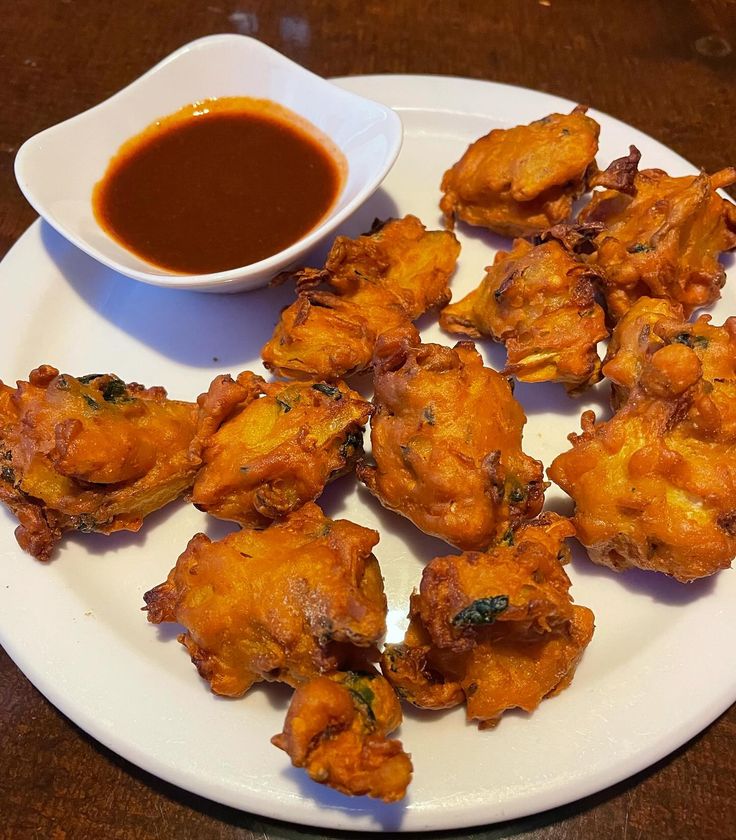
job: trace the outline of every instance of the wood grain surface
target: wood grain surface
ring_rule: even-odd
[[[232,31],[257,37],[323,76],[375,73],[431,73],[481,78],[543,90],[594,106],[651,134],[699,166],[711,171],[736,162],[736,2],[729,0],[468,0],[421,2],[417,0],[238,0],[127,0],[3,0],[0,21],[0,256],[36,217],[15,186],[11,163],[20,144],[29,136],[106,98],[184,42],[207,34]],[[159,781],[101,747],[55,710],[0,651],[0,838],[108,838],[157,840],[161,838],[306,838],[342,836],[269,821],[219,806]],[[735,838],[736,706],[673,756],[633,778],[580,802],[524,820],[438,836],[486,838],[522,837],[537,840],[665,840],[669,838]]]

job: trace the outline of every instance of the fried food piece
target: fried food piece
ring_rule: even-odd
[[[519,708],[531,713],[543,699],[561,691],[570,681],[594,630],[594,616],[589,609],[573,604],[569,593],[570,581],[561,565],[570,559],[565,539],[575,533],[570,523],[552,512],[511,531],[506,544],[498,544],[484,553],[473,552],[433,559],[424,570],[419,591],[411,597],[410,624],[403,644],[386,646],[381,663],[382,670],[401,697],[422,708],[439,709],[466,703],[467,718],[478,721],[481,729],[495,726],[506,709]]]
[[[375,412],[371,425],[372,454],[377,466],[359,463],[356,474],[384,506],[409,518],[418,528],[463,549],[484,549],[507,530],[512,522],[535,516],[542,507],[545,486],[540,462],[524,454],[521,448],[522,429],[526,421],[522,407],[513,397],[508,380],[484,365],[472,342],[461,342],[453,349],[435,344],[424,344],[401,333],[387,333],[378,340],[374,361]]]
[[[248,527],[262,527],[319,496],[327,483],[351,470],[362,450],[363,429],[372,411],[371,405],[340,381],[334,385],[310,382],[286,383],[265,383],[262,378],[246,371],[235,380],[226,375],[216,377],[206,394],[199,398],[200,424],[191,450],[202,464],[190,497],[197,507],[217,517],[237,522]]]
[[[189,460],[188,449],[195,431],[196,405],[167,399],[164,388],[127,384],[113,374],[93,374],[77,378],[64,374],[47,364],[31,371],[28,382],[18,381],[16,390],[0,382],[0,498],[21,522],[14,534],[23,549],[41,560],[48,560],[65,530],[111,534],[118,530],[138,531],[145,516],[185,493],[192,484],[196,470]]]
[[[314,781],[325,784],[347,795],[368,795],[390,803],[402,799],[411,780],[412,764],[400,741],[386,737],[402,722],[400,703],[390,684],[374,671],[361,673],[349,671],[316,677],[297,687],[287,714],[283,732],[271,739],[273,744],[288,753],[295,767],[303,767]]]
[[[378,562],[370,551],[379,539],[378,533],[345,520],[331,521],[316,504],[310,502],[265,530],[242,530],[214,543],[204,533],[194,536],[165,581],[144,595],[150,623],[179,622],[187,631],[180,636],[201,676],[209,682],[213,693],[239,697],[258,681],[282,681],[294,686],[314,676],[347,667],[378,642],[385,632],[386,601]]]
[[[461,159],[445,172],[441,185],[443,195],[439,205],[450,229],[456,217],[469,224],[485,227],[502,235],[514,237],[532,236],[571,217],[574,200],[585,191],[586,172],[594,164],[600,127],[596,121],[585,115],[586,108],[578,105],[569,115],[553,114],[529,124],[506,129],[495,129],[469,146]]]
[[[557,457],[548,470],[548,476],[576,501],[574,520],[578,537],[594,562],[618,570],[634,567],[662,572],[684,583],[728,567],[736,552],[736,378],[733,374],[736,321],[730,319],[726,328],[711,327],[705,316],[692,326],[675,322],[672,332],[666,320],[649,332],[654,338],[635,365],[637,379],[618,412],[609,421],[596,424],[593,411],[582,414],[582,435],[569,435],[573,448]],[[725,373],[724,356],[729,355],[730,377],[708,380],[703,374],[705,367]],[[625,372],[631,370],[621,351],[610,363]],[[706,355],[715,330],[718,334],[713,359]]]
[[[701,362],[703,380],[710,383],[736,379],[736,317],[728,318],[721,328],[711,324],[709,315],[702,315],[693,323],[686,322],[681,304],[661,299],[642,297],[637,300],[617,324],[610,341],[603,367],[604,374],[612,381],[612,401],[615,409],[620,408],[626,401],[631,390],[636,384],[647,361],[657,349],[673,343],[684,344],[692,349]]]
[[[654,333],[654,328],[665,320],[672,320],[682,323],[684,319],[683,307],[674,301],[643,296],[636,301],[616,325],[611,335],[603,365],[603,373],[612,382],[612,393],[611,400],[613,408],[617,410],[625,403],[631,389],[639,379],[643,365],[652,352],[662,346],[664,342]]]
[[[455,236],[444,231],[427,231],[416,217],[410,216],[375,224],[371,233],[354,239],[338,237],[332,247],[323,270],[305,269],[297,274],[298,300],[283,311],[272,338],[263,348],[262,357],[267,368],[286,378],[333,380],[368,370],[377,337],[385,331],[401,326],[411,331],[410,324],[428,309],[444,306],[451,297],[447,283],[455,268],[460,248]]]
[[[505,344],[508,355],[504,372],[526,382],[556,381],[563,383],[569,392],[578,392],[600,380],[600,364],[596,344],[608,335],[603,309],[596,303],[594,281],[598,279],[598,273],[581,261],[556,238],[534,246],[522,239],[516,239],[511,252],[498,252],[479,287],[457,303],[451,304],[440,313],[440,325],[449,332],[466,334],[473,337],[488,336]]]
[[[736,168],[730,167],[711,175],[672,177],[660,169],[636,170],[640,152],[632,146],[630,155],[613,163],[609,169],[616,172],[609,178],[605,172],[590,180],[592,184],[612,187],[593,194],[591,201],[580,213],[579,221],[603,223],[603,229],[596,239],[597,249],[591,260],[604,271],[602,286],[609,313],[614,320],[619,320],[639,297],[646,296],[671,300],[681,304],[687,318],[696,309],[717,301],[726,278],[717,254],[736,248],[736,206],[717,195],[716,190],[736,183]],[[623,170],[627,173],[626,179],[620,176]]]

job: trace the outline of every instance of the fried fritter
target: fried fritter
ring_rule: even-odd
[[[452,333],[462,333],[473,337],[490,336],[506,345],[508,356],[504,372],[526,382],[556,381],[563,383],[570,393],[582,390],[600,379],[600,360],[595,345],[609,334],[605,325],[605,313],[595,300],[594,280],[598,280],[598,272],[581,261],[556,238],[534,246],[522,239],[517,239],[511,252],[499,252],[480,285],[462,300],[445,308],[440,315],[440,326]]]
[[[340,672],[314,678],[296,688],[288,711],[283,732],[272,738],[272,743],[289,754],[294,766],[303,767],[314,781],[325,784],[347,795],[368,795],[389,802],[399,801],[404,796],[412,774],[412,764],[400,741],[386,737],[401,724],[402,715],[398,698],[388,682],[374,671],[370,672]]]
[[[265,383],[262,378],[246,371],[235,380],[226,375],[217,377],[206,394],[199,398],[200,420],[192,451],[202,464],[192,491],[191,500],[199,508],[217,517],[237,522],[248,527],[265,527],[269,521],[281,517],[320,495],[327,482],[351,470],[362,451],[363,430],[372,411],[371,405],[340,381],[334,385],[313,382]]]
[[[510,531],[506,544],[498,544],[484,553],[473,552],[433,559],[424,570],[419,591],[411,597],[410,624],[403,644],[386,646],[381,664],[386,677],[404,699],[422,708],[439,709],[467,703],[467,717],[479,722],[480,729],[495,726],[505,710],[518,707],[530,713],[545,698],[567,687],[594,630],[594,616],[589,609],[573,604],[568,592],[571,583],[561,565],[570,559],[565,539],[575,533],[570,523],[552,512]]]
[[[316,504],[310,502],[265,530],[242,530],[214,543],[202,533],[194,536],[165,582],[144,594],[150,623],[179,622],[187,631],[180,636],[201,676],[208,681],[214,694],[241,696],[257,681],[282,681],[294,686],[314,676],[350,666],[380,640],[385,631],[386,601],[378,562],[370,551],[379,539],[378,533],[345,520],[331,521]]]
[[[333,380],[368,370],[377,337],[385,331],[402,326],[411,330],[410,324],[428,309],[444,306],[451,297],[447,283],[455,268],[460,248],[455,236],[444,231],[427,231],[415,216],[375,224],[370,234],[353,239],[338,237],[332,247],[323,270],[306,269],[296,275],[298,300],[283,311],[272,338],[263,348],[262,355],[266,367],[287,378]]]
[[[378,340],[374,359],[375,413],[371,422],[372,453],[377,466],[358,463],[357,474],[384,506],[409,518],[419,528],[465,550],[484,549],[506,531],[514,521],[535,516],[542,507],[545,486],[540,462],[524,454],[521,448],[522,429],[526,421],[522,407],[513,397],[508,380],[484,365],[472,342],[461,342],[453,349],[435,344],[423,344],[400,333],[387,333]]]
[[[75,378],[46,364],[30,372],[29,382],[18,381],[16,390],[0,382],[0,455],[2,459],[0,498],[21,522],[15,533],[20,547],[41,560],[48,560],[64,531],[75,530],[109,534],[118,530],[138,531],[145,516],[185,493],[193,482],[196,469],[189,460],[188,449],[196,428],[196,405],[167,399],[164,388],[127,384],[113,374],[96,374]]]
[[[604,375],[611,381],[612,387],[611,403],[615,411],[625,403],[631,389],[638,381],[644,363],[654,350],[662,346],[664,342],[654,333],[654,327],[666,320],[672,320],[682,324],[684,317],[682,306],[676,302],[644,296],[638,299],[618,322],[612,332],[603,364]]]
[[[597,152],[600,127],[596,121],[585,115],[586,108],[578,106],[569,115],[553,114],[529,124],[506,129],[495,129],[469,146],[460,160],[444,174],[441,186],[443,194],[440,205],[448,226],[452,227],[455,217],[470,224],[485,227],[500,234],[513,237],[532,236],[571,217],[574,200],[585,191],[586,172],[593,164]]]
[[[701,362],[703,379],[711,383],[736,379],[736,317],[728,318],[721,328],[710,323],[711,315],[702,315],[693,324],[685,321],[682,306],[672,301],[643,297],[637,300],[617,324],[609,344],[603,367],[604,374],[612,381],[612,401],[615,409],[620,408],[639,379],[644,365],[656,350],[668,344],[677,343],[684,344],[693,350]]]
[[[603,223],[603,229],[596,238],[597,250],[590,260],[604,271],[602,286],[610,316],[618,321],[640,296],[662,298],[680,303],[687,318],[696,309],[717,301],[726,278],[717,254],[736,248],[736,206],[719,196],[715,190],[736,183],[736,168],[730,167],[709,176],[703,172],[696,176],[672,177],[660,169],[636,170],[640,153],[632,146],[630,155],[613,163],[609,169],[591,180],[591,184],[612,187],[593,194],[591,201],[580,213],[579,218],[584,223]]]
[[[619,344],[618,354],[605,367],[616,365],[627,388],[617,398],[622,406],[610,421],[596,424],[593,411],[582,415],[582,435],[569,435],[573,448],[557,457],[548,470],[549,477],[574,499],[576,533],[594,562],[619,570],[634,567],[662,572],[684,582],[709,575],[729,566],[736,552],[736,380],[734,376],[736,320],[730,318],[726,328],[711,327],[705,316],[693,325],[664,321],[649,330],[642,329],[644,349],[639,358],[634,354],[635,383],[631,386],[631,353],[625,356]],[[703,374],[705,368],[730,375],[708,380]],[[710,341],[718,346],[709,359]]]

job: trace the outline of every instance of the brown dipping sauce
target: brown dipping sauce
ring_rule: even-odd
[[[216,272],[248,265],[271,256],[299,240],[324,218],[340,194],[347,166],[341,152],[309,122],[274,102],[243,97],[229,97],[196,103],[158,121],[125,143],[112,159],[105,174],[93,191],[93,211],[98,222],[115,241],[145,260],[169,271],[195,274]]]

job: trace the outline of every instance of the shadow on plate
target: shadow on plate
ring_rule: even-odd
[[[513,239],[509,237],[505,237],[495,233],[483,227],[471,225],[458,220],[455,228],[457,233],[462,235],[465,239],[478,242],[488,249],[488,257],[487,261],[484,265],[479,267],[478,284],[482,280],[483,276],[482,272],[485,267],[492,264],[495,257],[496,252],[503,251],[511,251]],[[439,220],[440,225],[443,225],[443,219],[440,215]]]
[[[173,622],[164,622],[153,626],[155,627],[157,641],[164,643],[172,643],[178,639],[179,635],[185,632],[185,628],[180,624]],[[194,676],[196,677],[196,671]]]
[[[575,507],[572,499],[565,495],[558,495],[550,491],[556,490],[554,485],[550,486],[545,497],[544,512],[553,512],[563,517],[570,518],[573,516]]]
[[[607,419],[611,416],[610,401],[610,382],[605,379],[579,396],[569,395],[561,383],[553,382],[522,382],[512,376],[513,382],[514,396],[522,405],[527,415],[552,413],[558,416],[579,417],[586,408],[594,408],[598,421]],[[506,351],[503,344],[486,337],[474,338],[442,331],[440,342],[453,347],[457,342],[465,340],[472,341],[483,358],[486,366],[500,372],[506,366]],[[437,313],[427,313],[415,323],[420,330],[434,326],[437,319]]]
[[[247,714],[249,699],[260,695],[265,699],[272,710],[278,713],[280,717],[285,716],[293,693],[292,687],[284,683],[274,683],[260,682],[253,685],[244,695],[237,697],[229,697],[213,693],[208,682],[199,678],[195,670],[194,677],[199,679],[205,689],[214,701],[218,703],[232,703],[241,702]]]
[[[70,243],[44,223],[41,238],[49,255],[81,301],[119,329],[168,358],[194,368],[208,368],[216,371],[242,369],[260,358],[260,348],[270,337],[281,308],[291,302],[293,291],[288,285],[232,295],[210,294],[151,286],[116,273],[100,264]]]
[[[428,562],[435,557],[459,554],[460,550],[439,539],[421,531],[404,517],[384,508],[380,503],[363,485],[359,485],[358,493],[362,506],[371,510],[378,521],[378,530],[383,535],[391,535],[397,538],[406,546],[408,553],[424,566]]]
[[[48,563],[62,560],[65,552],[78,546],[87,554],[96,556],[113,555],[132,547],[139,549],[143,547],[151,530],[162,526],[186,504],[181,500],[174,501],[146,517],[140,530],[136,532],[123,530],[108,535],[99,533],[83,533],[75,530],[64,532]],[[6,520],[8,528],[15,528],[19,522],[3,505],[0,509],[0,516]],[[33,559],[29,553],[28,558]]]
[[[315,501],[329,519],[337,519],[345,517],[350,518],[348,510],[348,500],[354,492],[357,479],[355,473],[351,472],[329,483],[323,492]]]
[[[212,516],[207,515],[202,530],[213,542],[221,540],[230,534],[239,531],[240,527],[237,523],[226,520],[218,519]]]
[[[516,381],[514,395],[524,408],[527,415],[544,414],[552,413],[557,416],[579,417],[586,408],[592,407],[599,422],[611,417],[610,400],[610,386],[607,380],[594,387],[589,389],[579,398],[567,394],[562,384],[551,382],[528,383]],[[570,431],[580,432],[579,422]]]
[[[413,721],[424,724],[433,724],[437,721],[450,716],[456,716],[457,719],[455,723],[458,727],[472,725],[475,729],[478,725],[468,723],[465,717],[465,705],[453,707],[448,709],[424,709],[413,706],[406,702],[402,702],[402,712],[405,721]],[[400,738],[400,728],[397,735]]]
[[[387,803],[367,797],[348,797],[334,790],[311,780],[304,770],[289,765],[281,773],[282,777],[298,786],[301,795],[323,808],[349,815],[353,813],[362,820],[369,818],[381,832],[395,832],[400,831],[407,807],[411,801],[411,787],[404,800],[394,803]],[[285,760],[289,760],[284,753]]]
[[[208,368],[218,371],[228,368],[240,369],[259,360],[261,348],[271,336],[281,309],[294,301],[293,283],[234,294],[211,294],[151,286],[121,275],[105,267],[73,245],[46,223],[42,222],[41,239],[48,255],[82,302],[123,331],[172,360],[196,368]],[[343,224],[341,232],[353,235],[369,230],[375,218],[386,218],[397,214],[397,207],[388,194],[380,189]],[[329,239],[323,246],[308,254],[305,265],[321,266],[331,243]]]
[[[181,499],[172,502],[146,516],[139,531],[129,531],[121,530],[108,535],[97,533],[84,533],[77,531],[68,531],[63,535],[60,546],[52,558],[61,557],[66,550],[78,545],[85,553],[98,556],[103,555],[112,555],[132,547],[141,550],[145,544],[149,534],[153,529],[161,527],[173,516],[187,504]],[[185,544],[181,548],[182,552]]]
[[[572,563],[577,578],[584,577],[604,577],[613,578],[617,584],[634,594],[647,596],[653,601],[664,604],[676,606],[685,605],[712,594],[716,584],[716,575],[696,580],[686,584],[677,581],[661,573],[634,568],[621,572],[617,572],[607,567],[593,563],[588,557],[583,546],[573,542]]]

